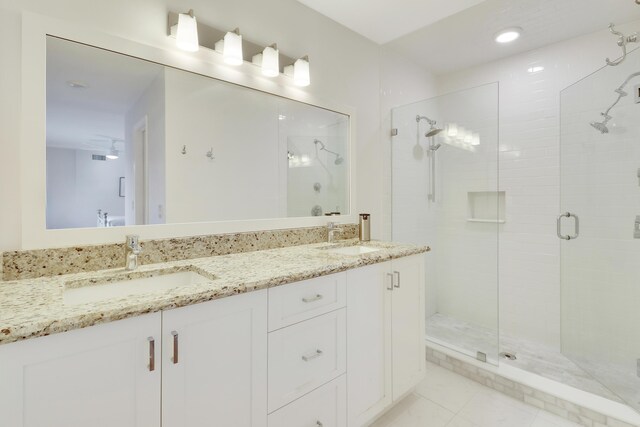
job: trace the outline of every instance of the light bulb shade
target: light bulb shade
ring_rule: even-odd
[[[119,158],[119,154],[117,150],[114,148],[112,148],[106,156],[107,159],[114,160]]]
[[[310,85],[310,68],[308,60],[304,58],[301,58],[295,61],[294,66],[293,74],[294,84],[302,87]]]
[[[279,50],[273,47],[269,46],[263,50],[262,63],[261,67],[263,75],[269,77],[275,77],[280,74],[279,61]]]
[[[471,145],[476,146],[480,145],[480,138],[478,133],[473,133],[472,138]]]
[[[472,142],[473,137],[472,132],[467,132],[464,136],[463,142],[471,144]]]
[[[186,51],[193,52],[198,51],[199,47],[197,28],[197,22],[195,17],[188,14],[179,14],[176,35],[176,43],[179,48]]]
[[[447,135],[450,137],[456,137],[458,134],[458,128],[457,124],[453,123],[449,123],[447,126]]]
[[[227,32],[224,38],[223,58],[224,62],[230,65],[239,65],[243,64],[242,36],[233,32]]]
[[[457,130],[457,132],[456,139],[463,142],[466,135],[466,130],[464,127],[460,126],[459,126]]]

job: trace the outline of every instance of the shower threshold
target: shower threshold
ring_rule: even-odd
[[[523,339],[501,335],[499,346],[497,334],[495,330],[465,322],[440,314],[436,314],[427,319],[426,326],[426,336],[427,340],[475,358],[476,352],[481,351],[487,354],[488,362],[493,365],[506,364],[602,397],[617,402],[623,402],[620,398],[561,353],[546,345]],[[500,353],[518,354],[516,359],[498,358]]]

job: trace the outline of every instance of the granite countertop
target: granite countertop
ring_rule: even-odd
[[[358,240],[349,240],[330,244],[326,243],[314,244],[146,265],[141,266],[133,272],[126,271],[122,268],[64,275],[60,276],[0,282],[0,344],[58,333],[162,310],[170,309],[299,281],[410,255],[429,251],[429,247],[370,241],[365,246],[380,248],[380,250],[360,255],[344,255],[332,253],[326,248],[356,245]],[[91,287],[98,290],[100,285],[124,279],[144,278],[179,271],[193,271],[209,279],[201,283],[161,290],[155,290],[87,303],[65,300],[64,289]]]

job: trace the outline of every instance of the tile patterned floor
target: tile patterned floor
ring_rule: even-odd
[[[415,392],[405,398],[375,423],[372,427],[579,427],[578,425],[497,392],[431,363],[427,362],[427,377],[417,388]]]
[[[615,401],[622,401],[619,397],[562,354],[554,349],[543,345],[518,338],[500,335],[500,351],[516,352],[518,360],[512,361],[501,359],[499,363],[505,363],[542,376]],[[496,364],[498,349],[497,331],[473,325],[441,314],[437,314],[427,319],[427,337],[437,343],[445,346],[459,349],[464,353],[474,357],[477,350],[485,352],[492,363]],[[609,379],[608,384],[614,390],[621,394],[627,391],[625,395],[631,401],[640,399],[640,395],[637,390],[638,379],[631,374],[621,374],[609,367],[607,371],[602,373],[601,378]]]

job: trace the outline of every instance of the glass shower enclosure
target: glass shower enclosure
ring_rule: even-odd
[[[561,211],[558,218],[558,235],[561,247],[562,329],[562,353],[629,405],[640,411],[640,92],[640,53],[636,51],[628,55],[626,61],[616,67],[605,67],[561,92],[561,141],[560,145],[561,185]]]
[[[493,83],[392,109],[392,127],[395,134],[392,138],[392,237],[395,241],[431,246],[432,252],[426,256],[428,266],[426,284],[427,306],[426,339],[494,364],[498,363],[499,344],[498,323],[498,232],[505,220],[505,194],[498,189],[498,83]]]

